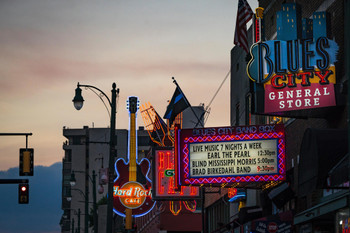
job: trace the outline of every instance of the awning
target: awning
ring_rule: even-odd
[[[298,197],[304,196],[318,188],[326,188],[326,182],[329,171],[338,164],[347,153],[348,149],[348,145],[347,141],[348,135],[347,130],[335,129],[312,129],[310,128],[305,131],[302,141],[300,151],[300,158],[298,170]]]
[[[333,188],[344,184],[344,181],[348,181],[349,179],[349,168],[348,170],[349,164],[349,154],[347,154],[328,172],[327,189],[329,185],[330,186]]]
[[[289,184],[289,183],[286,182],[274,189],[268,193],[268,196],[276,206],[279,209],[281,209],[287,202],[293,198],[294,198],[294,193]]]
[[[259,206],[252,206],[250,207],[245,207],[241,208],[238,215],[239,219],[239,222],[242,224],[252,220],[257,219],[262,217],[262,213],[263,209]]]
[[[348,205],[349,191],[345,190],[336,193],[330,196],[328,196],[327,200],[324,201],[319,204],[300,213],[294,216],[294,225],[302,224],[321,217],[321,221],[325,219],[323,218],[328,214],[343,208],[347,207]],[[333,221],[334,217],[334,215],[333,214],[328,217]]]

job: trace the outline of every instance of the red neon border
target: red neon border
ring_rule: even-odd
[[[178,144],[179,150],[178,160],[180,164],[180,169],[179,167],[181,185],[211,185],[227,183],[250,182],[257,182],[278,181],[285,180],[286,167],[285,166],[285,134],[283,125],[274,125],[275,131],[267,133],[254,133],[244,134],[245,133],[238,134],[226,134],[210,136],[193,136],[192,130],[179,130]],[[189,153],[188,144],[195,142],[215,142],[256,140],[257,139],[278,139],[278,165],[277,163],[278,170],[276,174],[236,176],[220,176],[201,178],[191,178],[189,175],[189,159],[188,155]],[[231,128],[234,130],[238,127],[221,127],[224,128]],[[220,129],[218,128],[209,128],[212,129]],[[262,126],[254,126],[258,128]]]

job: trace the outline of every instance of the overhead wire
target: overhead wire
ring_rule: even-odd
[[[231,69],[230,69],[225,77],[221,83],[219,87],[212,98],[209,103],[206,107],[205,109],[205,113],[207,113],[207,115],[203,118],[205,119],[204,122],[206,122],[209,116],[210,112],[210,107],[212,103],[216,97],[223,85],[229,76],[231,72]]]

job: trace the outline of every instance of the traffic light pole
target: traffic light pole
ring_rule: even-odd
[[[28,193],[29,184],[29,180],[27,179],[0,179],[0,184],[19,184],[19,188],[18,186],[19,192],[19,204],[28,204],[29,200],[28,197],[29,191]],[[23,158],[23,157],[20,153],[20,167],[19,165],[20,176],[27,175],[32,176],[33,174],[33,167],[32,169],[33,163],[33,154],[27,156],[31,156],[26,158],[26,169],[25,173],[22,172],[23,166],[23,162],[21,158]],[[26,138],[26,147],[26,151],[28,147],[28,136],[32,136],[32,133],[0,133],[0,136],[25,136]],[[20,191],[22,187],[24,190]],[[25,201],[22,201],[24,197]],[[25,196],[20,196],[23,195]]]
[[[27,179],[0,179],[0,184],[18,184],[29,183],[29,180]]]
[[[0,184],[18,184],[18,203],[21,204],[28,204],[29,202],[29,180],[27,179],[0,179]]]
[[[28,148],[28,136],[32,136],[34,134],[30,133],[0,133],[0,136],[26,136],[26,148]]]
[[[32,133],[0,133],[0,136],[26,136],[26,149],[28,146],[28,136],[32,136]]]
[[[34,172],[34,161],[33,163],[34,157],[34,149],[30,148],[28,148],[28,136],[34,135],[31,133],[0,133],[0,136],[25,136],[26,138],[26,144],[25,148],[20,148],[19,165],[19,175],[22,176],[33,176]]]
[[[0,133],[0,136],[32,136],[32,133]]]

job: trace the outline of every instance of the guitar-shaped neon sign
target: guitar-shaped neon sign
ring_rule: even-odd
[[[121,158],[116,161],[115,166],[117,177],[114,182],[113,193],[114,198],[113,202],[114,206],[114,212],[119,215],[126,218],[126,229],[131,229],[131,217],[139,217],[144,215],[151,211],[156,202],[152,200],[151,189],[151,181],[147,176],[150,170],[150,162],[144,157],[138,164],[137,159],[137,148],[136,117],[139,105],[137,97],[133,96],[129,98],[127,106],[129,111],[130,116],[129,141],[128,162]]]

